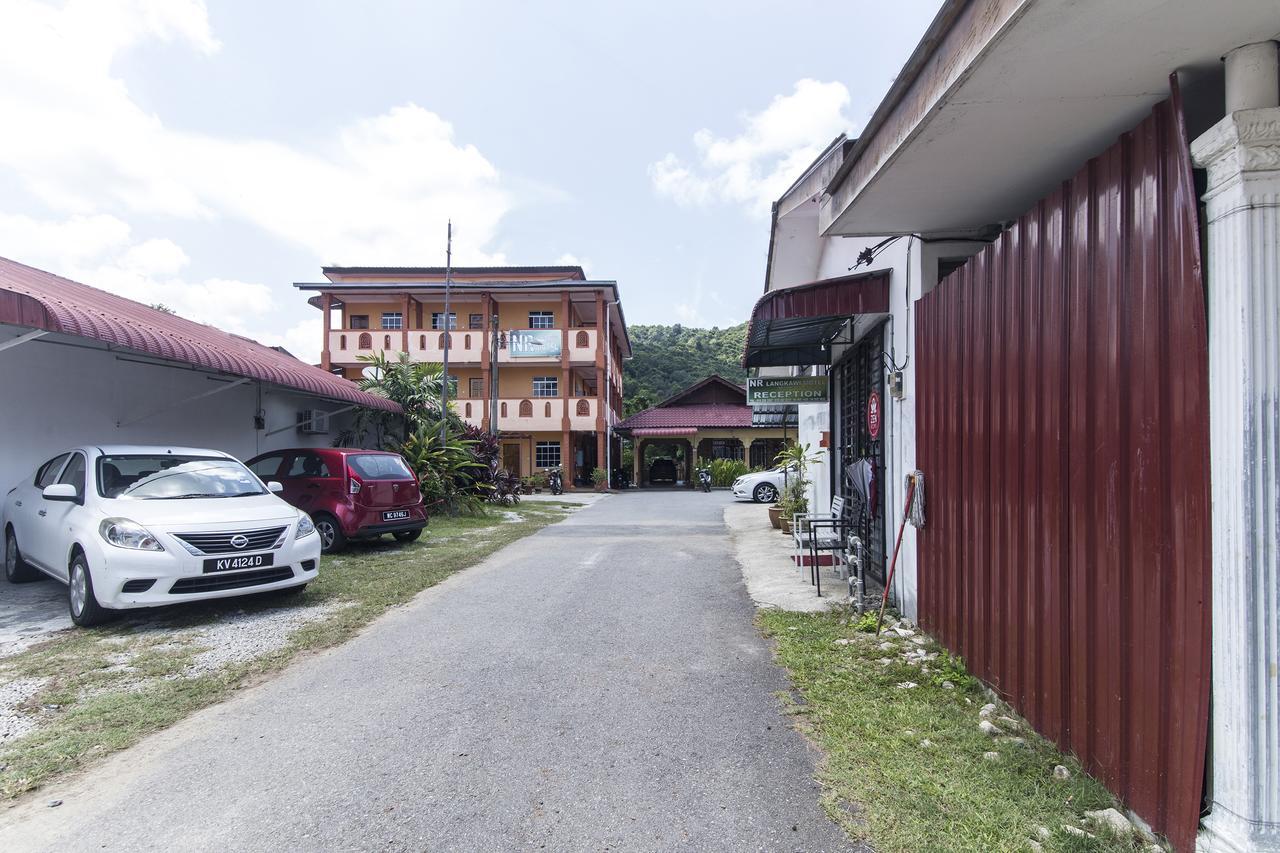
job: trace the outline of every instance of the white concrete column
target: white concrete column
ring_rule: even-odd
[[[1208,170],[1207,208],[1212,512],[1212,640],[1211,813],[1204,822],[1198,846],[1205,851],[1280,851],[1280,109],[1273,106],[1232,112],[1191,144],[1194,162]],[[1271,76],[1277,74],[1273,50]]]

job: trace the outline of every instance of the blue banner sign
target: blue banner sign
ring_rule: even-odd
[[[561,357],[562,335],[561,330],[511,330],[508,334],[508,348],[512,358],[557,358]]]

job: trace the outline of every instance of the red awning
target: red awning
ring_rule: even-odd
[[[889,309],[889,271],[881,270],[827,279],[768,292],[756,302],[749,323],[743,360],[743,367],[754,367],[828,364],[830,355],[825,346],[853,315],[887,313]]]
[[[385,411],[400,412],[398,403],[360,390],[353,382],[254,341],[172,315],[95,288],[0,257],[0,322],[91,339],[165,360],[176,361],[213,371],[283,386],[322,398]]]
[[[634,437],[651,437],[684,436],[693,435],[697,433],[698,429],[694,427],[651,427],[647,428],[637,428],[631,431]]]

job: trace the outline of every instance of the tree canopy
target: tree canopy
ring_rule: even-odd
[[[740,364],[745,341],[746,323],[728,328],[692,328],[679,325],[638,325],[628,328],[635,357],[624,363],[625,410],[628,415],[649,407],[714,373],[732,381],[745,383],[746,373]]]

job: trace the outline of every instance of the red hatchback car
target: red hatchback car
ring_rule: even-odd
[[[310,515],[320,536],[323,553],[340,550],[348,540],[373,538],[391,533],[398,542],[407,543],[417,539],[428,520],[416,477],[397,453],[345,448],[300,448],[272,452],[255,457],[246,464],[263,481],[279,481],[283,486],[282,498]]]

